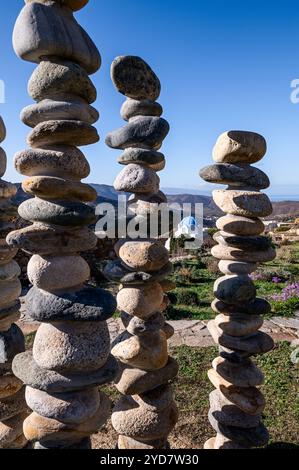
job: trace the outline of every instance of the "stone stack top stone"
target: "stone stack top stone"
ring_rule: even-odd
[[[208,323],[208,328],[214,340],[219,346],[219,357],[213,361],[213,368],[207,373],[216,390],[210,394],[210,407],[209,422],[218,435],[206,442],[205,449],[235,449],[261,447],[267,444],[269,437],[267,430],[262,422],[262,416],[265,406],[265,400],[258,387],[263,384],[264,376],[251,360],[251,357],[269,352],[274,346],[272,338],[259,330],[263,324],[262,315],[268,314],[272,307],[266,300],[257,298],[256,288],[250,275],[257,269],[259,263],[271,261],[275,258],[275,251],[266,237],[262,236],[264,225],[260,218],[268,216],[272,213],[272,205],[267,195],[260,191],[270,186],[269,178],[260,170],[250,165],[261,160],[265,154],[267,147],[265,139],[254,132],[232,131],[220,135],[213,152],[214,165],[204,168],[199,175],[209,183],[228,185],[227,189],[213,191],[214,202],[226,215],[217,221],[216,226],[220,231],[213,236],[217,244],[212,250],[212,255],[219,260],[219,269],[224,275],[215,282],[214,289],[215,299],[212,304],[212,308],[217,314],[216,319]]]
[[[258,162],[265,156],[267,149],[267,143],[263,136],[253,132],[241,131],[229,131],[222,134],[218,139],[213,151],[213,158],[216,163],[245,163],[250,164]]]
[[[101,63],[101,56],[96,46],[84,29],[80,26],[74,17],[72,12],[84,7],[88,2],[85,0],[62,0],[58,1],[48,0],[33,1],[27,1],[16,22],[13,34],[13,44],[15,52],[21,59],[35,63],[39,63],[43,58],[58,57],[74,62],[81,66],[88,74],[92,74],[99,70]]]

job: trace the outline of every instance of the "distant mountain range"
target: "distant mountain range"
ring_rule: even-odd
[[[204,217],[218,217],[223,215],[219,208],[215,204],[211,196],[209,195],[201,195],[194,191],[189,192],[175,193],[175,189],[168,190],[167,187],[164,191],[168,196],[168,201],[171,203],[179,203],[177,204],[189,203],[193,204],[198,203],[202,203],[204,207]],[[276,217],[299,217],[299,201],[289,200],[284,201],[273,201],[273,215],[269,218]],[[96,203],[105,202],[109,202],[115,205],[119,195],[112,186],[99,184],[90,184],[97,191],[98,197]],[[15,201],[18,205],[29,197],[25,194],[22,189],[21,184],[17,184],[18,192],[15,198]]]

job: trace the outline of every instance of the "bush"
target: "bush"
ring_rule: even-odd
[[[198,296],[197,292],[190,290],[185,290],[187,289],[183,290],[179,290],[176,294],[177,302],[177,304],[182,305],[189,305],[194,306],[198,305],[199,301],[198,300]]]
[[[289,317],[293,316],[296,311],[299,307],[299,298],[294,297],[284,301],[272,301],[272,308],[274,313],[278,316],[282,316]]]

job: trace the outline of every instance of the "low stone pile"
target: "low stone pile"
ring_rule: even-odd
[[[212,250],[213,256],[219,260],[219,269],[225,275],[215,283],[214,289],[215,299],[211,307],[219,315],[207,325],[214,340],[220,347],[220,356],[213,361],[213,368],[207,373],[216,390],[211,393],[209,420],[217,435],[205,444],[205,449],[234,449],[266,446],[268,439],[268,431],[262,423],[262,415],[265,405],[265,400],[258,387],[262,385],[264,378],[262,373],[252,361],[250,357],[269,352],[274,346],[273,340],[266,334],[259,331],[263,323],[262,315],[269,313],[271,309],[270,304],[264,299],[256,298],[256,288],[250,276],[257,268],[258,264],[270,261],[275,258],[275,252],[269,239],[261,235],[265,229],[261,218],[269,216],[272,212],[272,206],[268,197],[260,191],[269,187],[270,183],[266,174],[251,165],[261,160],[266,152],[266,140],[261,136],[252,132],[231,131],[220,136],[214,149],[213,156],[215,164],[201,170],[201,176],[206,182],[229,185],[227,189],[214,191],[213,196],[215,203],[226,215],[217,221],[217,227],[220,231],[213,237],[218,244]]]
[[[172,287],[164,279],[171,273],[172,267],[169,261],[169,255],[158,232],[156,237],[150,238],[148,229],[139,239],[124,238],[119,240],[115,247],[118,260],[109,264],[105,271],[108,278],[121,284],[117,300],[118,306],[126,332],[115,341],[112,353],[120,362],[121,374],[116,386],[123,396],[115,406],[112,416],[112,423],[119,435],[118,448],[123,449],[162,449],[168,447],[167,438],[177,422],[178,413],[169,382],[177,376],[178,368],[176,361],[169,357],[167,341],[173,334],[173,330],[165,321],[163,313],[169,303],[166,293]],[[116,180],[114,186],[118,192],[133,193],[129,201],[130,212],[139,220],[148,220],[148,216],[155,213],[159,219],[158,203],[166,203],[166,197],[159,189],[160,180],[157,173],[165,167],[165,156],[158,151],[169,131],[169,125],[161,116],[163,109],[156,101],[160,94],[161,85],[159,79],[147,64],[138,57],[127,56],[117,58],[112,65],[112,79],[116,89],[127,97],[120,114],[128,123],[122,128],[108,135],[106,141],[110,148],[124,150],[117,161],[125,167]]]
[[[24,422],[24,433],[28,440],[35,442],[35,449],[64,448],[90,448],[90,434],[96,433],[110,416],[110,401],[97,387],[113,380],[117,371],[116,361],[110,354],[110,339],[106,321],[115,311],[116,303],[110,294],[102,290],[84,286],[90,275],[89,266],[78,252],[95,249],[97,238],[87,227],[95,221],[94,209],[86,204],[97,197],[93,188],[80,182],[90,173],[89,163],[78,147],[97,142],[99,138],[96,128],[92,124],[98,120],[98,113],[91,105],[96,99],[97,93],[89,75],[97,71],[101,63],[99,52],[87,34],[75,20],[73,12],[86,4],[87,0],[27,1],[17,20],[14,32],[14,47],[18,57],[39,64],[29,81],[28,92],[37,103],[22,110],[21,118],[32,130],[28,137],[29,149],[19,152],[15,158],[15,168],[28,178],[23,182],[23,190],[34,197],[19,205],[19,215],[34,225],[11,233],[6,240],[12,248],[20,248],[33,255],[28,265],[28,277],[33,286],[26,298],[26,313],[34,320],[42,323],[35,338],[33,350],[17,356],[13,364],[14,373],[26,384],[26,401],[33,412]]]

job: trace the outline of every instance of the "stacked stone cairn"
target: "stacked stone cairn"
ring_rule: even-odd
[[[21,284],[18,278],[21,272],[17,263],[13,260],[18,250],[7,245],[5,238],[10,231],[14,229],[14,220],[17,216],[17,207],[9,200],[16,195],[17,190],[14,185],[1,179],[6,171],[7,158],[4,150],[0,147],[0,449],[20,449],[26,446],[27,441],[23,433],[23,421],[29,414],[25,399],[25,389],[22,382],[12,374],[12,361],[16,355],[25,351],[25,341],[22,331],[15,323],[19,318]],[[6,133],[4,122],[0,116],[0,143],[5,139]]]
[[[171,387],[169,382],[178,374],[178,363],[169,357],[167,340],[174,334],[173,330],[165,321],[163,314],[169,303],[166,293],[174,287],[165,279],[172,271],[168,252],[159,233],[153,238],[149,238],[147,232],[137,239],[125,238],[119,240],[115,247],[118,260],[109,264],[105,272],[108,278],[120,283],[120,290],[117,297],[118,306],[126,331],[114,343],[112,354],[120,361],[121,375],[115,386],[123,396],[115,406],[112,416],[112,424],[119,435],[118,448],[123,449],[162,449],[168,446],[167,438],[177,422],[178,414]],[[141,58],[130,56],[116,58],[112,65],[112,79],[116,89],[127,97],[121,109],[121,117],[128,122],[126,126],[109,134],[106,140],[108,147],[124,150],[117,162],[126,166],[116,179],[114,186],[118,192],[133,193],[129,200],[130,213],[139,220],[155,213],[159,217],[159,203],[166,203],[166,197],[159,189],[160,180],[157,173],[165,168],[165,156],[158,151],[169,131],[169,125],[161,116],[163,109],[156,101],[160,94],[161,87],[159,79],[147,64]]]
[[[222,134],[216,144],[213,154],[215,164],[201,170],[201,176],[206,182],[229,185],[227,190],[214,190],[213,195],[215,203],[226,215],[217,221],[217,227],[220,231],[214,237],[218,244],[212,250],[213,256],[220,260],[219,269],[225,276],[216,281],[214,288],[215,299],[211,307],[219,315],[207,325],[214,340],[220,347],[220,356],[213,361],[213,368],[207,373],[216,390],[211,393],[209,420],[217,435],[205,444],[205,449],[232,449],[261,447],[267,444],[269,438],[267,430],[262,423],[262,414],[265,407],[265,400],[258,387],[262,385],[264,380],[263,374],[252,361],[251,357],[269,352],[274,346],[273,340],[266,334],[258,330],[264,325],[262,315],[269,313],[271,307],[267,301],[256,297],[256,288],[250,276],[257,268],[258,263],[268,262],[275,258],[275,251],[266,237],[262,236],[264,225],[261,218],[269,216],[272,212],[271,201],[260,191],[269,187],[270,183],[266,174],[251,165],[259,161],[264,157],[267,147],[265,139],[256,133],[239,131],[233,131]]]
[[[13,365],[14,374],[26,384],[26,401],[33,412],[24,422],[24,433],[28,440],[33,441],[36,449],[63,448],[90,448],[90,435],[97,432],[110,416],[110,401],[97,387],[113,380],[117,371],[117,362],[110,354],[110,339],[106,320],[114,313],[116,306],[113,296],[102,290],[86,286],[90,273],[89,265],[78,253],[93,249],[98,241],[95,234],[87,227],[95,221],[94,209],[85,203],[93,201],[96,197],[95,190],[80,181],[89,175],[90,169],[86,158],[78,147],[99,141],[97,130],[91,125],[98,120],[98,113],[91,105],[96,99],[96,90],[88,76],[100,68],[101,60],[98,50],[87,34],[74,19],[73,12],[86,4],[87,0],[27,1],[17,20],[13,38],[15,51],[22,59],[39,64],[29,82],[29,94],[38,103],[24,109],[21,116],[24,123],[33,128],[28,138],[30,149],[19,152],[15,158],[15,168],[27,178],[22,185],[25,192],[36,197],[19,205],[19,216],[33,223],[30,227],[11,233],[7,239],[10,246],[20,248],[33,255],[28,266],[28,277],[33,286],[26,297],[26,313],[34,320],[42,323],[36,335],[33,350],[16,356]]]

